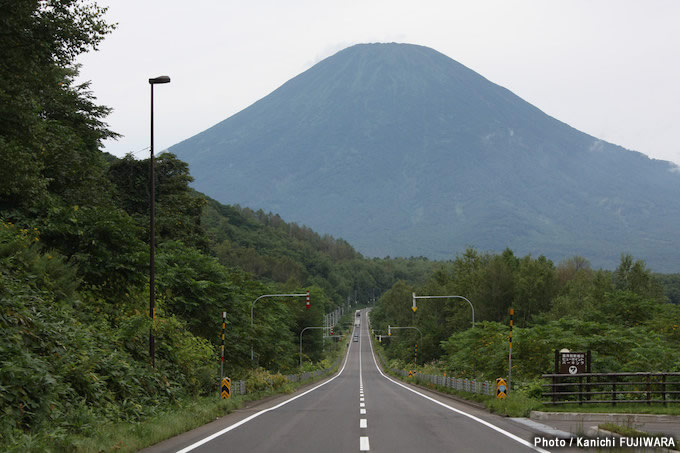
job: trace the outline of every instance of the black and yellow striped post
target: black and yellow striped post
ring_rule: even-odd
[[[414,352],[414,366],[417,370],[417,358],[418,346],[416,342]]]
[[[221,382],[221,398],[224,399],[229,399],[231,395],[230,387],[231,383],[230,378],[226,377],[224,377]]]
[[[220,380],[222,380],[223,376],[223,368],[224,360],[225,344],[226,322],[226,312],[223,312],[222,320],[222,324],[221,347],[221,353],[220,376]]]
[[[510,324],[509,347],[509,368],[507,385],[507,389],[506,393],[510,392],[511,379],[512,363],[512,339],[513,321],[514,309],[510,308],[509,310],[510,318]]]

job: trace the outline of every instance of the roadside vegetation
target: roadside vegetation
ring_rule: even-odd
[[[674,294],[677,278],[666,276],[663,280],[646,268],[644,262],[623,253],[619,266],[613,271],[592,269],[585,258],[575,257],[555,265],[544,257],[516,257],[510,249],[500,254],[482,253],[471,248],[451,263],[443,263],[424,285],[411,285],[400,281],[382,296],[371,313],[372,327],[382,336],[386,359],[396,368],[413,369],[414,345],[418,342],[418,362],[426,364],[423,372],[456,377],[494,381],[498,377],[507,377],[510,330],[509,308],[514,308],[512,380],[513,391],[540,402],[543,382],[540,376],[554,370],[554,350],[592,351],[592,372],[680,371],[680,305],[674,304],[666,294]],[[411,309],[413,291],[419,295],[465,295],[475,306],[475,326],[472,327],[470,306],[463,300],[435,300],[419,299],[416,314]],[[400,330],[386,338],[388,326],[416,326],[424,333],[422,342],[417,332]]]
[[[292,383],[284,379],[279,373],[273,374],[261,369],[251,371],[245,379],[247,388],[251,389],[246,395],[235,395],[228,399],[219,399],[216,392],[212,395],[180,400],[153,416],[138,422],[116,422],[99,425],[85,436],[76,436],[70,440],[69,450],[83,453],[109,451],[124,452],[134,452],[206,424],[245,406],[251,402],[278,395],[291,393],[311,383],[314,379]],[[335,348],[328,348],[325,359],[315,365],[307,364],[301,372],[327,368],[339,357],[343,358],[347,343],[347,338]]]

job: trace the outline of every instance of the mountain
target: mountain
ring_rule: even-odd
[[[576,254],[587,258],[596,266],[615,268],[623,251],[645,260],[655,271],[676,272],[680,269],[680,240],[675,231],[680,222],[680,170],[672,163],[656,160],[587,135],[551,117],[500,86],[433,49],[411,44],[357,44],[325,59],[239,113],[169,149],[189,164],[197,189],[222,202],[278,213],[285,218],[346,240],[367,256],[426,256],[433,259],[449,259],[469,246],[496,252],[508,247],[520,254],[543,254],[556,261]]]

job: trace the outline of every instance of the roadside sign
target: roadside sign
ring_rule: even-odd
[[[496,381],[496,385],[497,399],[505,399],[507,396],[507,384],[504,378],[497,378]]]
[[[587,353],[583,352],[560,352],[559,365],[559,374],[575,374],[586,373],[586,359]]]

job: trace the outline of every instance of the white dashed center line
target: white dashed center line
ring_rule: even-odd
[[[369,438],[366,436],[361,436],[360,439],[360,451],[368,451],[370,450],[369,443]]]
[[[359,339],[359,363],[360,385],[360,415],[366,415],[365,402],[364,392],[363,385],[363,371],[362,366],[361,343],[361,336]],[[368,436],[362,435],[360,438],[360,451],[370,451],[369,440]],[[360,429],[367,429],[367,418],[360,418]],[[366,431],[362,431],[362,434],[366,434]]]

